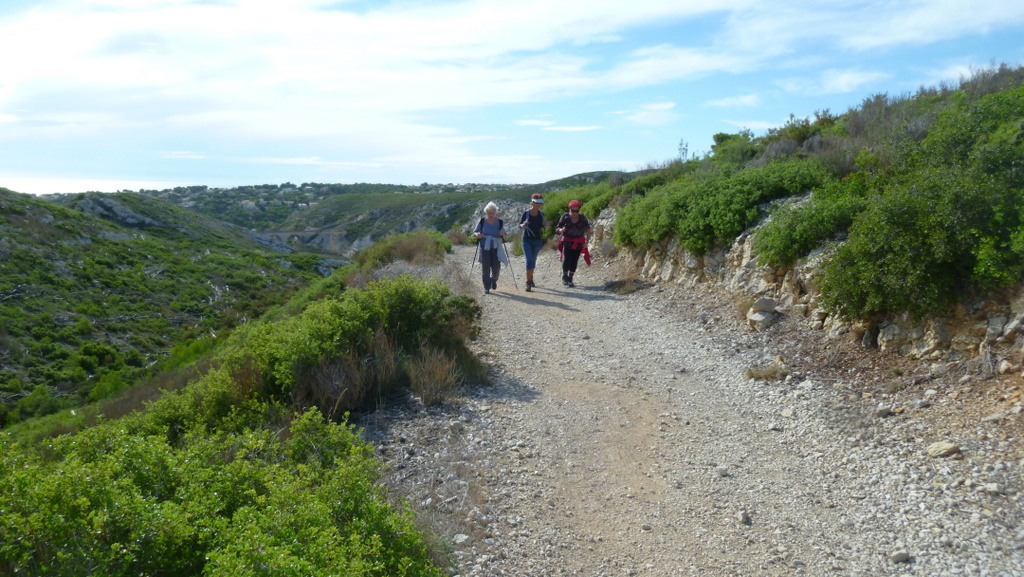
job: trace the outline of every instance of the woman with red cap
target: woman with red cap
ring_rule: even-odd
[[[571,200],[568,205],[569,211],[561,216],[554,232],[561,235],[559,246],[562,257],[562,276],[563,286],[574,287],[573,277],[576,271],[581,254],[586,254],[586,258],[589,265],[589,254],[587,250],[587,242],[586,235],[590,228],[588,219],[580,213],[581,204],[580,200]]]

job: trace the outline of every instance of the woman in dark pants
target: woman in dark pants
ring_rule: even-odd
[[[478,239],[479,262],[482,266],[482,278],[484,289],[484,294],[489,294],[491,290],[496,290],[497,286],[496,282],[500,273],[501,260],[506,260],[507,256],[503,254],[503,242],[506,236],[502,220],[497,218],[497,206],[491,201],[484,209],[485,217],[480,220],[474,232],[474,236]]]
[[[574,283],[573,277],[576,271],[581,254],[585,254],[589,265],[589,254],[587,250],[587,242],[586,235],[590,228],[588,219],[580,213],[581,201],[573,200],[568,203],[569,212],[563,214],[558,223],[555,232],[561,235],[559,245],[562,256],[562,280],[564,286],[573,287]]]

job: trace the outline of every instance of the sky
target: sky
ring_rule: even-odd
[[[751,130],[755,135],[826,109],[840,115],[875,94],[907,95],[997,64],[1024,65],[1024,3],[1019,0],[756,0],[218,0],[2,0],[0,12],[0,187],[26,193],[136,190],[195,185],[218,187],[288,183],[538,183],[591,171],[632,171],[677,158],[684,143],[687,156],[707,154],[715,134]]]

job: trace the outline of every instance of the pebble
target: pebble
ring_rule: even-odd
[[[930,457],[936,458],[949,456],[960,452],[960,447],[953,443],[944,441],[932,443],[926,450],[926,454]]]
[[[890,558],[893,563],[904,563],[910,561],[911,556],[909,552],[905,550],[901,550],[893,553]]]

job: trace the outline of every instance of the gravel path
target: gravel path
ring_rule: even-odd
[[[519,289],[504,269],[498,292],[483,296],[475,272],[461,283],[477,294],[485,312],[477,351],[493,368],[492,384],[471,389],[440,408],[424,409],[415,403],[393,403],[364,418],[362,425],[389,466],[387,482],[411,502],[458,574],[466,576],[873,575],[1024,575],[1024,524],[1020,409],[992,418],[956,419],[959,393],[971,380],[917,379],[924,384],[874,396],[864,384],[878,378],[879,367],[845,370],[839,379],[825,354],[810,356],[815,347],[795,348],[788,336],[806,333],[781,326],[760,334],[744,328],[729,297],[711,292],[651,287],[623,296],[605,289],[607,281],[622,277],[623,262],[598,260],[578,273],[576,289],[562,288],[549,250],[538,265],[537,290],[523,292],[522,258],[512,261]],[[749,379],[750,368],[768,366],[779,357],[793,368],[785,382]],[[456,247],[446,277],[466,275],[473,248]],[[932,458],[925,451],[939,440],[954,444],[960,452]]]

